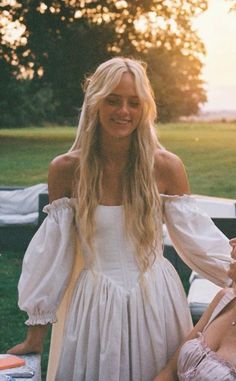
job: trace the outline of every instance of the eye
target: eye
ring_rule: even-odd
[[[120,104],[120,102],[119,98],[113,97],[108,97],[106,98],[105,99],[106,103],[110,105],[115,106]]]
[[[140,106],[140,102],[138,101],[130,101],[129,103],[130,107],[134,108],[138,108]]]

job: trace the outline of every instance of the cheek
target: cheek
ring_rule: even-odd
[[[103,107],[105,106],[101,107],[98,111],[98,116],[100,121],[103,120],[107,119],[109,116],[111,112],[111,110],[107,107]]]
[[[141,121],[142,117],[142,113],[143,115],[142,110],[140,110],[136,112],[134,117],[137,124]]]
[[[103,110],[99,110],[98,113],[98,121],[101,126],[104,122],[105,118],[105,114]]]

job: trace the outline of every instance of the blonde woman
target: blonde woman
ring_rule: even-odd
[[[26,340],[12,349],[11,353],[41,352],[47,324],[56,323],[56,313],[68,286],[72,295],[63,308],[65,323],[60,325],[63,335],[61,344],[53,345],[52,356],[56,347],[60,352],[60,360],[53,362],[56,381],[151,381],[163,367],[192,327],[192,323],[185,296],[179,277],[172,266],[163,256],[162,223],[164,218],[176,248],[188,265],[215,283],[224,286],[230,282],[227,272],[230,261],[230,247],[227,238],[217,229],[208,216],[199,211],[189,192],[189,187],[184,167],[180,159],[173,154],[161,148],[154,131],[156,108],[151,87],[143,63],[126,58],[117,57],[102,63],[87,81],[85,87],[85,96],[76,139],[70,152],[58,157],[51,163],[49,171],[49,191],[50,205],[45,208],[48,216],[33,239],[25,255],[19,286],[19,304],[21,309],[27,311],[29,328]],[[83,268],[77,277],[78,251],[82,252]],[[50,374],[50,381],[55,378]]]

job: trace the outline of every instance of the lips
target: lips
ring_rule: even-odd
[[[118,124],[122,125],[127,124],[131,122],[131,120],[125,119],[112,119],[112,121]]]

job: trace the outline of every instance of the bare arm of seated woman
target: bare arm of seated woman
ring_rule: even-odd
[[[78,156],[76,151],[56,157],[52,162],[49,167],[48,179],[49,199],[50,202],[63,197],[72,197],[72,189],[74,178],[74,174],[76,166],[78,162]],[[42,353],[43,349],[43,344],[49,325],[36,325],[34,326],[29,326],[27,332],[26,339],[21,343],[8,350],[8,354],[17,354],[38,353]]]
[[[214,310],[221,299],[224,295],[226,291],[226,289],[221,289],[223,290],[219,291],[207,309],[186,339],[181,345],[169,361],[165,367],[153,381],[178,381],[177,370],[177,364],[179,353],[181,347],[186,341],[191,340],[197,337],[197,332],[202,332],[204,328],[208,322]]]

